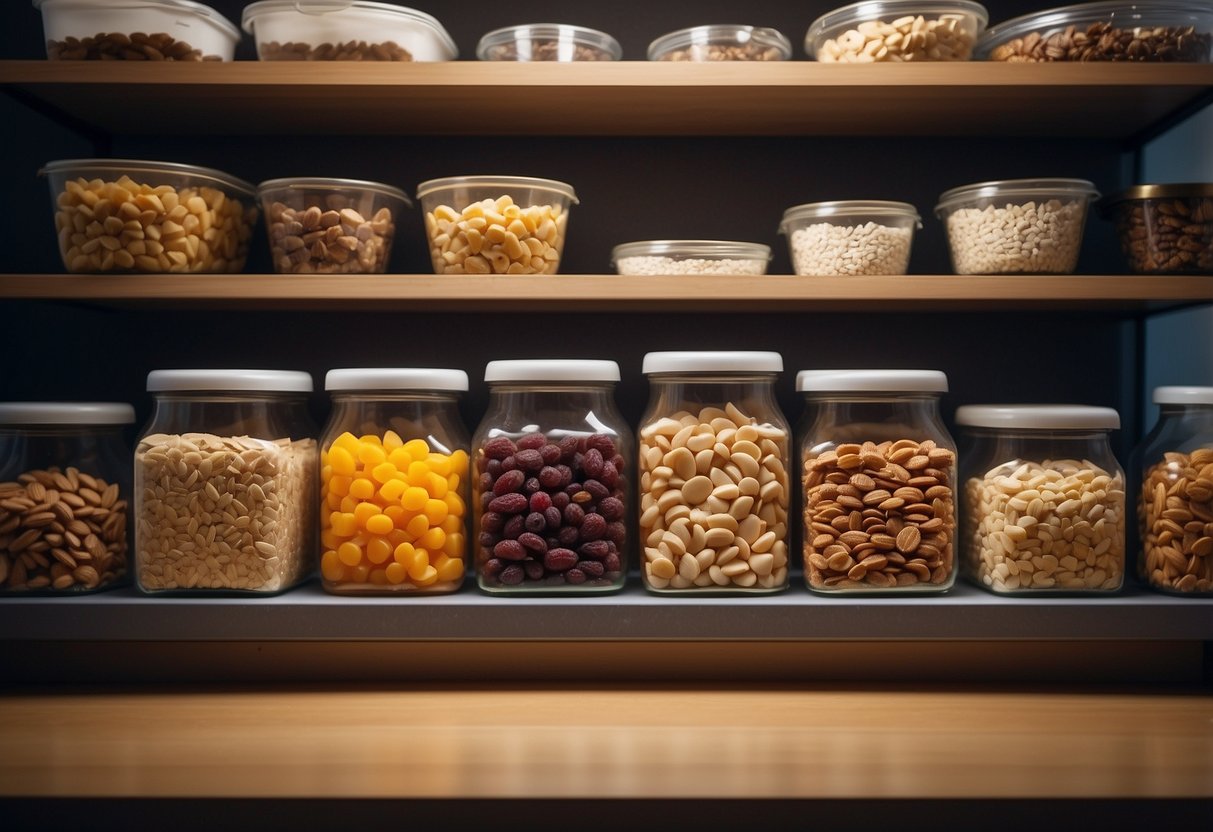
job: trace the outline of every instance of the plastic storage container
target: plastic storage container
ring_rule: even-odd
[[[744,25],[704,25],[671,32],[653,41],[648,48],[648,61],[782,61],[792,58],[792,45],[785,35],[774,29]]]
[[[939,397],[948,390],[945,373],[928,370],[819,370],[799,372],[796,389],[805,395],[807,407],[798,435],[802,475],[803,545],[805,576],[809,589],[821,593],[925,594],[946,592],[954,583],[956,447],[939,414]]]
[[[921,228],[921,218],[913,205],[901,202],[875,201],[833,201],[800,205],[786,210],[779,231],[787,236],[795,274],[805,276],[903,275],[907,273],[914,231]]]
[[[1137,274],[1213,274],[1213,183],[1138,185],[1107,200],[1106,213],[1115,221],[1121,244],[1129,268]]]
[[[111,0],[33,0],[33,5],[41,11],[48,58],[54,60],[231,61],[241,37],[239,29],[217,11],[205,5],[187,0],[138,0],[116,3]]]
[[[622,57],[622,48],[615,38],[601,31],[579,26],[562,24],[525,24],[498,29],[484,35],[479,42],[476,54],[481,61],[550,61],[565,62],[588,61],[619,61]]]
[[[151,421],[135,447],[134,514],[137,585],[145,593],[270,594],[287,590],[312,573],[315,559],[318,459],[314,428],[307,413],[307,398],[312,389],[312,378],[304,372],[253,370],[156,370],[148,375],[147,387],[156,401]]]
[[[868,63],[882,62],[968,61],[988,21],[988,11],[980,4],[963,0],[943,0],[939,2],[916,0],[879,0],[852,4],[835,10],[815,20],[809,27],[805,40],[805,50],[809,57],[821,62]]]
[[[1137,494],[1137,509],[1141,546],[1137,563],[1138,576],[1144,584],[1159,591],[1186,596],[1213,596],[1213,387],[1159,387],[1154,392],[1154,402],[1160,406],[1160,420],[1134,452],[1133,472],[1140,478]]]
[[[348,179],[298,178],[265,181],[258,188],[258,195],[266,217],[272,260],[278,274],[381,274],[386,272],[398,216],[413,205],[403,191],[380,183]]]
[[[1100,197],[1092,182],[1076,179],[1031,179],[983,182],[952,189],[941,195],[935,214],[945,223],[953,268],[956,274],[1071,274],[1077,266],[1089,204]]]
[[[435,274],[500,274],[520,275],[557,274],[566,235],[569,207],[579,202],[572,186],[555,180],[509,176],[460,176],[427,181],[419,184],[417,195],[425,216],[425,227]]]
[[[1110,593],[1122,588],[1125,568],[1125,479],[1109,445],[1109,433],[1121,424],[1117,412],[1108,408],[1065,405],[962,406],[956,413],[956,422],[966,430],[962,472],[965,482],[962,538],[967,574],[974,583],[997,594]]]
[[[71,273],[237,273],[243,270],[257,214],[254,190],[250,184],[217,170],[181,164],[135,160],[83,159],[51,161],[40,171],[49,181],[60,251],[65,268]]]
[[[456,45],[442,25],[430,14],[393,4],[344,0],[266,0],[246,6],[242,18],[243,30],[255,37],[260,60],[351,61],[449,61],[459,56]]]
[[[614,361],[568,360],[490,361],[484,374],[491,391],[488,409],[473,438],[476,563],[479,587],[490,594],[599,594],[617,591],[624,585],[631,537],[628,514],[634,447],[631,431],[616,407],[612,394],[620,376]]]
[[[689,240],[654,240],[627,243],[616,246],[612,253],[612,263],[619,275],[666,275],[695,274],[748,275],[757,276],[766,274],[771,255],[770,246],[745,242]]]
[[[772,352],[658,352],[646,354],[642,367],[650,382],[650,399],[640,427],[640,537],[644,583],[651,592],[674,594],[701,593],[728,594],[774,593],[788,586],[789,427],[775,400],[774,384],[784,365],[780,354]]]
[[[129,404],[16,402],[0,404],[0,593],[70,594],[105,589],[129,582],[126,535],[131,488],[130,449],[122,433],[134,420],[134,410]]]
[[[1013,19],[991,28],[978,46],[977,57],[983,60],[1015,62],[1090,61],[1176,62],[1208,62],[1213,52],[1213,6],[1198,0],[1141,0],[1137,2],[1098,2],[1051,9]]]

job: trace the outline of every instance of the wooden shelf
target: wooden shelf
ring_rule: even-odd
[[[827,135],[1076,136],[1106,139],[1138,139],[1164,121],[1213,97],[1213,65],[1044,64],[1014,65],[991,63],[853,66],[797,61],[782,63],[684,64],[625,62],[610,64],[447,63],[390,65],[250,62],[158,65],[38,61],[0,61],[0,85],[15,96],[77,125],[117,134],[275,134],[584,135]]]

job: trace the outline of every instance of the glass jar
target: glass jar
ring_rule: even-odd
[[[465,574],[469,436],[458,414],[458,397],[468,390],[468,375],[459,369],[341,369],[328,372],[325,384],[334,404],[320,440],[320,498],[321,573],[325,590],[338,594],[439,594],[460,589]]]
[[[135,450],[134,520],[138,588],[146,593],[212,594],[270,594],[285,591],[309,576],[314,566],[317,465],[316,432],[307,411],[307,396],[313,389],[311,376],[303,372],[259,370],[159,370],[149,373],[147,387],[155,399],[154,413]]]
[[[1137,507],[1141,545],[1137,569],[1140,580],[1152,589],[1187,596],[1213,596],[1213,387],[1159,387],[1154,392],[1154,402],[1160,406],[1159,421],[1134,452],[1133,472],[1141,476]]]
[[[643,550],[643,577],[647,589],[659,593],[768,594],[784,590],[788,584],[789,427],[775,400],[774,383],[784,364],[778,352],[658,352],[646,354],[642,367],[650,382],[650,400],[639,431],[640,495],[639,536]]]
[[[614,361],[568,360],[490,361],[484,376],[490,387],[489,407],[471,442],[475,469],[473,497],[478,585],[491,594],[566,594],[609,593],[621,589],[626,578],[630,462],[634,457],[632,434],[613,401],[614,387],[621,377]]]
[[[105,589],[128,583],[126,528],[131,486],[129,447],[122,432],[134,422],[134,409],[127,403],[74,403],[14,402],[0,404],[0,594],[73,594]]]
[[[1125,476],[1112,452],[1108,434],[1121,426],[1117,412],[1109,408],[1066,405],[1017,405],[1013,406],[965,406],[958,409],[955,422],[967,429],[962,474],[965,483],[962,540],[968,577],[979,586],[998,594],[1112,593],[1122,588],[1125,568]]]
[[[805,574],[809,589],[819,593],[926,594],[947,592],[954,584],[956,446],[939,415],[939,396],[949,390],[945,373],[931,370],[823,370],[799,372],[796,389],[806,395],[807,409],[798,435],[802,465],[803,543]]]

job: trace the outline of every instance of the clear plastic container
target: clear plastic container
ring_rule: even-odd
[[[953,268],[955,274],[1072,274],[1077,267],[1089,205],[1100,196],[1093,183],[1078,179],[1028,179],[983,182],[952,189],[941,195],[935,213],[945,224]]]
[[[457,591],[463,583],[467,550],[468,467],[470,439],[458,413],[458,397],[468,389],[468,375],[460,370],[420,369],[341,369],[328,372],[325,387],[332,394],[333,410],[320,438],[320,498],[321,572],[325,590],[337,594],[437,594]]]
[[[1013,19],[989,28],[976,50],[977,59],[1010,62],[1096,61],[1166,62],[1209,62],[1213,54],[1213,7],[1205,0],[1140,0],[1136,2],[1097,2],[1050,9]]]
[[[136,416],[131,405],[119,403],[83,403],[14,402],[0,404],[0,594],[79,594],[129,583],[127,529],[131,484],[130,451],[124,433]]]
[[[55,225],[64,266],[69,272],[84,274],[119,273],[238,273],[243,270],[258,213],[253,186],[221,171],[181,164],[136,160],[104,159],[78,159],[48,162],[39,173],[48,179],[55,216]]]
[[[261,60],[432,62],[453,60],[458,57],[458,50],[450,35],[434,17],[423,12],[393,4],[349,0],[264,0],[245,7],[242,18],[242,29],[255,37],[258,55]]]
[[[1115,221],[1122,248],[1130,270],[1139,274],[1213,274],[1213,183],[1190,183],[1136,186],[1106,200],[1105,213]]]
[[[318,465],[316,431],[307,412],[307,398],[312,389],[312,378],[304,372],[257,370],[156,370],[148,375],[147,387],[156,401],[151,420],[138,442],[134,459],[134,519],[137,586],[146,593],[267,595],[285,591],[310,575],[315,566]]]
[[[988,12],[982,5],[966,0],[941,0],[937,2],[918,0],[864,0],[835,10],[815,20],[809,27],[805,40],[805,50],[809,57],[821,62],[865,63],[882,62],[967,61],[972,57],[974,47],[988,23]]]
[[[609,34],[589,28],[564,24],[526,24],[497,29],[484,35],[479,42],[476,53],[480,61],[517,61],[521,62],[542,61],[571,62],[584,61],[617,61],[622,59],[622,49],[618,41]]]
[[[1136,494],[1141,549],[1138,554],[1137,573],[1142,583],[1158,591],[1190,597],[1213,596],[1213,387],[1159,387],[1154,392],[1154,402],[1160,406],[1159,421],[1134,452],[1131,469],[1138,478]]]
[[[727,241],[681,240],[655,240],[626,243],[616,246],[612,253],[612,263],[619,275],[653,275],[706,274],[759,276],[766,274],[771,255],[770,247],[763,244]]]
[[[939,414],[939,397],[948,391],[946,374],[930,370],[820,370],[799,372],[796,389],[805,395],[807,408],[798,432],[802,479],[803,545],[805,576],[809,590],[825,594],[936,594],[948,591],[955,583],[956,475],[956,447]]]
[[[1109,408],[1068,405],[985,405],[959,407],[955,421],[965,429],[962,474],[965,484],[961,541],[969,580],[996,594],[1114,593],[1122,588],[1125,569],[1125,476],[1110,448],[1109,433],[1121,425],[1117,412]]]
[[[475,553],[479,588],[491,594],[604,594],[623,588],[632,533],[628,517],[634,448],[633,435],[612,399],[620,370],[614,361],[570,360],[490,361],[484,374],[491,391],[488,409],[472,440]]]
[[[921,218],[913,205],[901,202],[855,200],[812,203],[789,208],[785,213],[779,231],[787,237],[794,270],[798,276],[906,275],[908,269],[914,232],[922,227]]]
[[[33,6],[41,11],[48,58],[54,60],[215,61],[231,61],[241,37],[240,30],[225,17],[209,6],[187,0],[134,0],[116,3],[111,0],[33,0]]]
[[[743,25],[703,25],[675,31],[654,40],[648,48],[648,61],[698,62],[713,61],[785,61],[792,57],[792,43],[776,29]]]
[[[780,354],[772,352],[723,351],[719,352],[658,352],[646,354],[642,368],[650,383],[650,399],[639,429],[640,492],[639,531],[645,587],[660,594],[770,594],[788,587],[788,531],[790,429],[775,400],[774,385],[784,366]]]
[[[418,186],[417,196],[425,216],[425,227],[435,274],[497,274],[524,275],[557,273],[565,240],[570,206],[578,203],[573,187],[560,181],[516,176],[461,176],[425,181]]]
[[[375,182],[346,179],[315,178],[272,179],[260,184],[257,192],[264,212],[274,268],[280,274],[384,274],[387,270],[398,216],[413,204],[401,189]]]

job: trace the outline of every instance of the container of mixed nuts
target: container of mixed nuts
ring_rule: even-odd
[[[810,26],[805,39],[805,49],[810,58],[826,63],[918,62],[930,61],[965,61],[971,58],[974,46],[988,22],[988,12],[980,4],[966,0],[941,0],[934,2],[919,0],[879,0],[852,4],[835,10],[819,18]]]
[[[1131,188],[1109,199],[1104,207],[1105,214],[1114,220],[1129,268],[1137,274],[1213,274],[1213,183],[1191,183],[1187,184],[1142,185]]]
[[[792,58],[792,47],[787,37],[775,29],[741,25],[705,25],[671,32],[653,41],[648,48],[648,60],[653,61],[782,61]]]
[[[255,37],[258,55],[261,60],[330,61],[379,61],[394,62],[454,60],[459,54],[455,43],[439,21],[426,13],[392,4],[373,2],[302,3],[293,0],[265,0],[246,6],[242,18],[243,29]]]
[[[138,2],[116,3],[105,0],[33,0],[33,5],[41,11],[48,58],[54,60],[207,61],[231,61],[241,37],[239,29],[213,8],[187,0],[142,0]]]
[[[615,38],[601,31],[573,25],[557,24],[525,24],[498,29],[485,34],[481,39],[477,48],[477,58],[483,61],[516,61],[521,62],[544,61],[567,62],[590,61],[619,61],[622,57],[622,48]]]
[[[1213,6],[1201,0],[1164,0],[1160,2],[1100,2],[1056,8],[1010,20],[989,29],[977,47],[976,58],[983,60],[1014,62],[1102,61],[1157,62],[1209,62],[1213,54]]]

